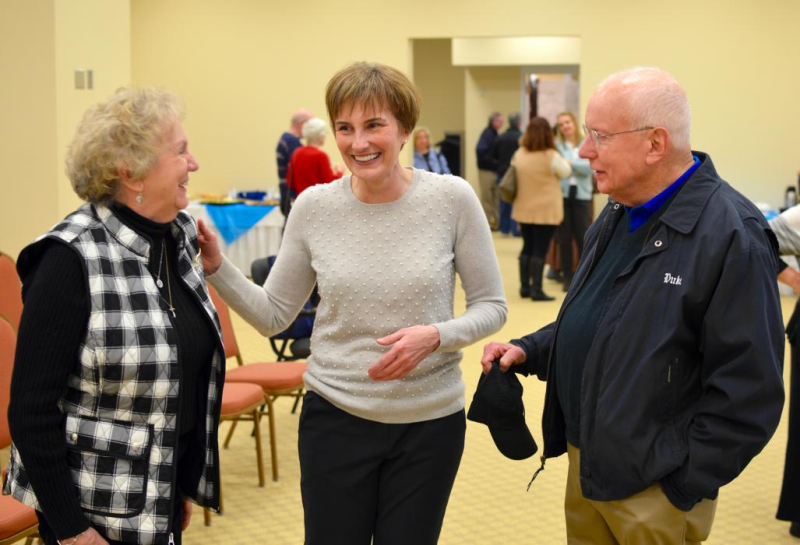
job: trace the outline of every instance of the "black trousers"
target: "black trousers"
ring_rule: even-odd
[[[437,544],[449,497],[463,452],[466,425],[464,411],[433,420],[409,424],[386,424],[359,418],[339,409],[314,392],[308,392],[304,398],[299,427],[299,453],[301,472],[301,487],[305,524],[305,544],[310,545],[410,545]]]
[[[800,299],[798,299],[794,312],[786,328],[786,332],[791,348],[791,372],[788,415],[788,437],[782,488],[777,515],[778,519],[787,521],[800,522]]]
[[[556,225],[546,225],[519,223],[523,240],[523,248],[520,255],[526,255],[544,260],[554,233],[556,229]]]
[[[570,277],[575,269],[573,263],[573,251],[572,240],[576,241],[578,248],[578,255],[582,256],[584,238],[591,223],[591,202],[573,198],[577,188],[573,186],[570,190],[570,197],[564,199],[564,219],[557,232],[557,238],[561,263],[561,272]]]

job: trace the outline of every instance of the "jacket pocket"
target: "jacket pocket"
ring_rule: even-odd
[[[131,517],[141,512],[145,503],[150,452],[153,436],[153,428],[151,424],[101,420],[90,417],[68,414],[65,423],[66,440],[68,448],[68,461],[82,508],[89,513],[115,517]]]
[[[662,374],[663,392],[662,414],[665,420],[671,420],[677,415],[681,388],[681,364],[680,360],[676,355],[668,359],[666,366]]]

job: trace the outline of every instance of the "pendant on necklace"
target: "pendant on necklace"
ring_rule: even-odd
[[[164,285],[161,279],[159,278],[156,279],[156,283],[158,287],[159,288],[163,288]]]
[[[171,306],[169,307],[169,311],[171,311],[174,319],[175,318],[176,318],[175,308]]]

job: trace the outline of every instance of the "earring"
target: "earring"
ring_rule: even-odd
[[[144,203],[143,202],[144,200],[142,192],[139,192],[135,199],[138,204]]]

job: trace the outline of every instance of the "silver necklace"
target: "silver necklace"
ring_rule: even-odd
[[[169,299],[164,298],[160,291],[159,294],[163,301],[168,305],[168,309],[172,314],[174,319],[177,316],[173,304],[173,300],[171,290],[171,284],[168,270],[167,270],[165,276],[167,281],[168,293]],[[162,239],[162,250],[160,258],[156,282],[159,289],[163,288],[164,284],[161,279],[162,265],[163,265],[166,253],[165,247],[166,243],[165,239]],[[167,268],[169,268],[168,257],[166,262]]]
[[[169,272],[168,269],[166,273],[169,301],[161,295],[162,298],[169,308],[168,309],[172,314],[175,319],[176,315],[175,309],[173,305],[173,302],[171,290],[171,285]],[[167,269],[169,268],[168,257],[167,258]]]
[[[161,274],[162,268],[165,252],[165,240],[162,239],[162,250],[159,263],[156,281],[156,285],[160,288],[164,288],[164,284],[161,278]]]

